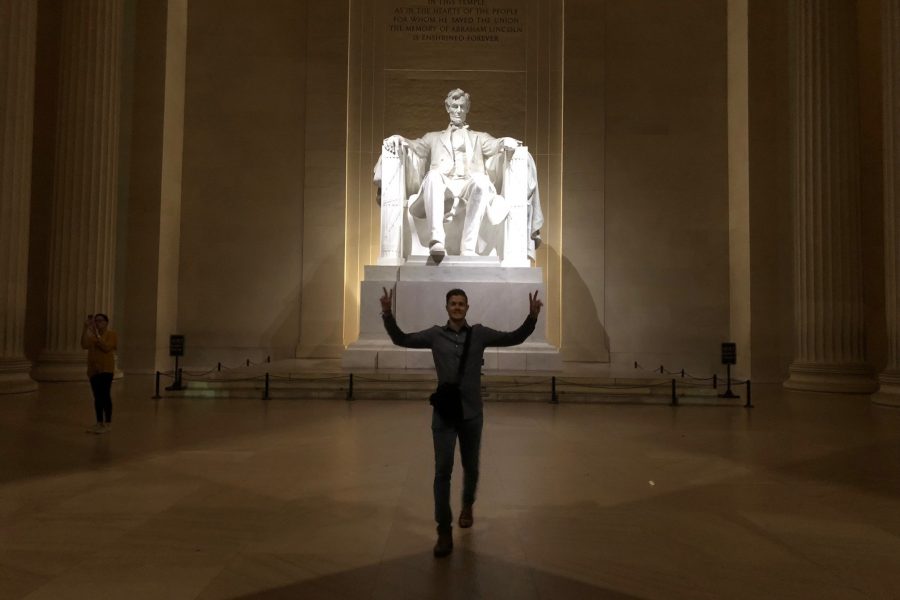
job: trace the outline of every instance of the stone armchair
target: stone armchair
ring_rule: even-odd
[[[535,164],[526,146],[521,146],[508,155],[502,152],[486,160],[485,170],[500,195],[488,209],[479,231],[477,253],[481,256],[496,256],[502,266],[528,267],[534,259],[536,247],[540,244],[540,229],[543,223]],[[417,202],[420,187],[429,165],[410,152],[395,154],[384,148],[375,169],[374,180],[381,209],[380,251],[378,265],[402,265],[412,257],[427,259],[429,253],[426,226]],[[444,224],[449,255],[458,254],[459,242],[465,211],[465,202],[455,198],[447,208]]]

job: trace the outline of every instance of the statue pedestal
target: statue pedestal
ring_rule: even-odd
[[[410,332],[447,322],[445,295],[450,289],[461,288],[467,293],[470,307],[466,320],[471,324],[480,323],[498,330],[512,330],[521,325],[528,312],[528,293],[538,290],[540,299],[546,299],[541,269],[536,267],[501,267],[496,257],[469,257],[447,256],[439,265],[411,262],[399,266],[389,265],[366,266],[360,294],[360,337],[343,352],[342,364],[345,368],[371,370],[384,369],[434,369],[430,350],[405,349],[394,345],[387,335],[382,322],[379,300],[385,288],[395,287],[395,315],[400,329]],[[523,345],[505,348],[487,348],[484,357],[484,371],[561,371],[562,361],[558,349],[546,341],[545,313],[541,312],[534,332]]]

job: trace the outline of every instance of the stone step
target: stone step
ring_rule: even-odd
[[[564,402],[648,402],[657,403],[671,401],[671,379],[580,377],[557,377],[556,382],[557,400]],[[426,401],[436,385],[434,373],[411,373],[407,371],[395,373],[362,373],[353,375],[353,400],[377,399]],[[270,374],[268,391],[269,399],[347,399],[350,388],[350,374],[322,373],[318,374]],[[491,375],[482,377],[482,393],[485,401],[550,402],[552,394],[552,377],[529,374]],[[265,374],[250,376],[221,376],[205,379],[185,378],[186,390],[164,392],[165,397],[214,398],[263,398],[265,393]],[[710,383],[676,378],[676,397],[719,401],[718,395],[724,391],[724,385],[714,389]],[[743,386],[734,386],[738,394],[743,393]],[[737,400],[722,400],[729,403]]]

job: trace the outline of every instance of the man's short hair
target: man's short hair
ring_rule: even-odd
[[[450,298],[453,296],[461,296],[465,298],[467,305],[468,301],[467,295],[464,290],[458,288],[454,288],[447,292],[446,297],[446,304],[449,304]]]
[[[96,313],[95,316],[95,318],[100,318],[105,321],[108,322],[109,322],[109,318],[106,314],[102,313]]]
[[[450,102],[459,98],[464,98],[467,112],[471,108],[471,104],[470,95],[460,88],[457,88],[450,91],[447,95],[445,99],[445,108],[449,106]]]

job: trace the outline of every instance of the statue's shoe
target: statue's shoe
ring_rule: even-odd
[[[446,252],[445,248],[443,244],[439,242],[435,242],[430,246],[429,251],[430,255],[435,258],[441,258],[445,256]]]

